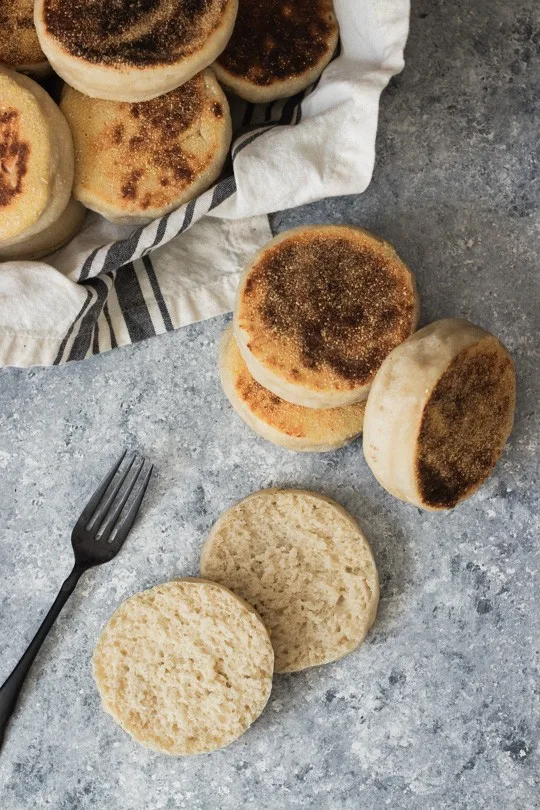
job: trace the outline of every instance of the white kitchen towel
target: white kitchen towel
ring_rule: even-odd
[[[272,235],[267,214],[327,197],[362,192],[370,182],[374,165],[379,96],[391,77],[403,68],[403,52],[408,32],[409,0],[334,0],[341,38],[340,51],[315,86],[291,99],[266,105],[233,104],[235,129],[228,174],[200,197],[161,219],[139,228],[112,225],[95,214],[88,214],[82,232],[63,249],[39,262],[0,262],[0,366],[52,365],[77,360],[231,310],[237,282],[244,262]]]

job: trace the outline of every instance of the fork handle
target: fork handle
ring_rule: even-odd
[[[81,575],[86,569],[75,564],[73,569],[62,585],[57,597],[22,657],[0,689],[0,749],[7,725],[15,707],[21,689],[35,658],[45,639],[69,597],[73,592]]]

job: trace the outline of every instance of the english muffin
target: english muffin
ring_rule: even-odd
[[[163,215],[183,204],[208,188],[221,172],[231,140],[231,123],[227,101],[212,72],[208,70],[198,74],[176,90],[147,102],[127,103],[92,99],[66,85],[62,96],[61,107],[72,129],[75,149],[75,173],[74,196],[86,206],[114,222],[143,224]]]
[[[375,378],[367,402],[364,426],[364,455],[373,473],[381,485],[398,498],[426,510],[451,509],[474,493],[491,473],[511,432],[515,407],[515,372],[511,357],[498,339],[481,328],[463,320],[444,319],[425,327],[395,349],[384,361]]]
[[[212,529],[202,551],[201,570],[203,576],[224,584],[252,605],[258,612],[269,631],[274,649],[276,672],[296,671],[333,661],[352,651],[362,642],[375,619],[379,596],[378,576],[369,544],[357,523],[343,508],[329,498],[308,491],[271,489],[255,493],[236,504],[221,516]]]
[[[29,238],[49,227],[65,210],[71,196],[74,168],[72,139],[67,123],[59,109],[49,96],[36,82],[24,75],[0,67],[0,250]]]
[[[242,98],[255,103],[271,101],[296,94],[314,82],[322,72],[332,57],[338,42],[338,26],[334,13],[332,0],[251,0],[240,0],[238,14],[232,35],[227,46],[215,62],[215,69],[220,81]]]
[[[400,259],[391,245],[361,229],[348,226],[321,225],[293,229],[277,236],[259,251],[247,267],[240,281],[234,313],[234,330],[240,351],[253,378],[277,396],[294,404],[314,408],[330,408],[348,405],[365,399],[373,378],[381,363],[393,348],[411,335],[417,325],[419,304],[413,275]]]
[[[50,70],[50,66],[40,47],[34,24],[34,0],[0,0],[0,63],[14,70],[31,73],[37,76],[45,76]]]
[[[288,449],[299,451],[324,452],[344,446],[361,434],[365,407],[365,401],[338,408],[316,410],[292,404],[274,395],[254,380],[243,359],[233,334],[232,327],[228,327],[223,336],[220,348],[219,370],[223,389],[234,409],[249,427],[265,439]]]
[[[0,261],[21,260],[36,260],[55,252],[72,239],[81,229],[87,210],[78,202],[71,197],[67,206],[56,221],[40,232],[8,247],[0,247]]]
[[[73,4],[72,0],[35,0],[35,23],[41,47],[57,73],[70,85],[82,93],[94,97],[124,102],[146,101],[173,90],[212,63],[224,48],[231,34],[236,16],[238,0],[153,0],[149,2],[134,2],[130,0],[87,0],[83,8]]]
[[[228,745],[244,733],[264,709],[271,691],[273,666],[273,652],[267,631],[255,611],[224,587],[197,579],[183,579],[160,585],[137,594],[125,601],[114,613],[103,630],[93,655],[93,670],[104,708],[137,742],[156,751],[172,755],[207,753]]]

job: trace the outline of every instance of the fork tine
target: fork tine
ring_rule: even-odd
[[[107,493],[102,502],[100,502],[98,510],[95,513],[91,518],[91,523],[89,528],[93,528],[94,526],[98,526],[102,523],[122,486],[127,479],[130,472],[137,457],[134,453],[127,465],[119,477],[117,482],[111,487],[111,491]]]
[[[126,476],[124,480],[118,496],[109,513],[105,516],[101,527],[96,525],[97,537],[100,541],[106,542],[110,536],[123,508],[135,485],[143,468],[146,459],[142,457],[140,462],[135,470],[135,474]]]
[[[102,497],[120,466],[126,455],[126,451],[124,451],[120,458],[113,466],[92,496],[81,514],[75,526],[76,529],[81,529],[85,528],[100,502]]]
[[[147,488],[153,471],[153,464],[141,478],[137,484],[137,493],[132,504],[126,514],[118,525],[114,538],[114,546],[120,548],[127,536],[135,520],[139,510]]]

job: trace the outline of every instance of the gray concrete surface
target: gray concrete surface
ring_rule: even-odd
[[[69,532],[81,505],[110,461],[124,446],[144,450],[158,469],[141,518],[119,559],[87,575],[39,655],[0,754],[0,806],[5,810],[33,808],[121,810],[218,810],[312,808],[444,810],[540,808],[539,537],[538,203],[539,33],[533,0],[485,2],[414,0],[406,69],[382,97],[377,169],[369,190],[362,197],[333,200],[274,216],[276,229],[313,221],[359,223],[391,240],[417,273],[425,323],[442,315],[466,316],[501,336],[516,360],[519,382],[516,430],[494,475],[475,497],[447,516],[422,513],[390,498],[371,477],[358,444],[333,454],[304,456],[280,450],[252,435],[231,411],[220,390],[215,367],[216,345],[226,317],[67,367],[0,372],[0,680],[16,662],[70,566]],[[372,542],[382,579],[381,614],[367,642],[359,651],[334,665],[277,679],[267,711],[239,742],[213,755],[177,761],[156,755],[134,744],[101,710],[90,672],[90,654],[101,627],[120,600],[139,589],[178,575],[195,574],[202,540],[222,509],[255,489],[276,484],[313,488],[334,496],[360,520]]]

